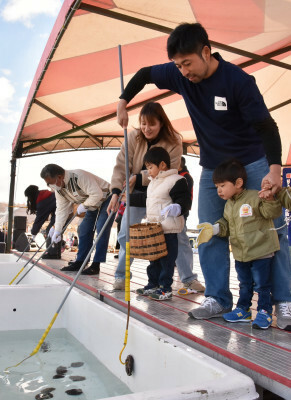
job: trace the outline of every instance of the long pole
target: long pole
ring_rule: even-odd
[[[12,157],[11,162],[10,186],[9,194],[8,215],[8,227],[7,240],[6,253],[10,253],[12,242],[12,233],[13,215],[14,195],[15,186],[16,166],[16,158]]]
[[[129,177],[128,142],[127,132],[127,128],[124,128],[124,132],[125,154],[125,160],[126,182],[126,205],[127,209],[126,216],[126,249],[125,272],[125,301],[130,301],[130,247],[129,242],[130,238],[129,234],[130,220],[130,206]],[[123,75],[122,58],[121,45],[118,45],[120,75],[121,91],[122,93],[124,90],[124,84]]]
[[[129,181],[129,170],[128,151],[128,147],[127,128],[124,128],[124,134],[125,156],[125,160],[126,182],[126,206],[127,210],[126,215],[126,247],[125,270],[125,299],[128,303],[128,307],[126,328],[124,341],[124,345],[120,353],[119,358],[120,362],[124,365],[126,365],[129,359],[130,356],[133,361],[133,357],[129,355],[124,363],[121,358],[127,343],[129,322],[130,312],[130,244],[129,242],[130,238],[129,234],[130,220],[130,204]],[[120,77],[121,89],[121,93],[124,91],[123,70],[122,63],[122,58],[121,45],[118,46]]]

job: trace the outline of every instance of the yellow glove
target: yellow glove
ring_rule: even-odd
[[[198,226],[196,227],[201,230],[198,236],[197,240],[198,246],[203,243],[205,243],[209,241],[212,237],[214,233],[213,230],[213,225],[210,223],[207,222],[196,225]]]

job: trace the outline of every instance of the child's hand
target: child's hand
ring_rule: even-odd
[[[181,206],[178,204],[169,204],[171,205],[167,206],[161,210],[161,216],[165,218],[170,217],[176,217],[180,215],[181,215]]]
[[[201,230],[198,236],[197,241],[198,246],[203,243],[205,243],[209,241],[212,237],[213,235],[217,235],[219,232],[219,224],[212,225],[211,223],[206,222],[197,225],[197,228]]]
[[[259,192],[258,194],[260,198],[268,200],[273,200],[272,186],[271,182],[267,179],[264,179],[262,186],[262,188]]]
[[[266,190],[261,190],[258,194],[261,199],[264,199],[269,201],[273,201],[274,199],[274,197],[271,189],[264,189]]]

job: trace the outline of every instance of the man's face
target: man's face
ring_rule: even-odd
[[[177,67],[185,78],[189,80],[194,83],[198,83],[210,76],[209,66],[210,64],[210,49],[205,46],[202,50],[201,56],[195,53],[188,54],[186,55],[177,53],[172,59]]]
[[[47,184],[47,186],[51,187],[52,184],[52,188],[55,189],[55,187],[59,187],[60,188],[64,186],[63,175],[58,175],[55,177],[49,177],[49,176],[45,178],[44,179]]]

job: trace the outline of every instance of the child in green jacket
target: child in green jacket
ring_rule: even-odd
[[[214,170],[213,181],[221,198],[227,201],[225,205],[223,217],[214,224],[204,223],[197,226],[201,231],[198,238],[198,245],[210,240],[213,235],[223,236],[229,236],[235,262],[235,266],[240,284],[239,300],[235,309],[223,315],[224,319],[229,322],[249,322],[251,318],[250,308],[254,291],[258,292],[258,313],[252,324],[252,328],[266,329],[270,326],[272,321],[271,282],[271,262],[275,252],[280,249],[278,236],[274,228],[273,220],[281,215],[282,210],[280,202],[274,199],[269,201],[259,198],[257,190],[246,190],[245,186],[247,178],[245,168],[238,160],[232,159],[221,164]]]

